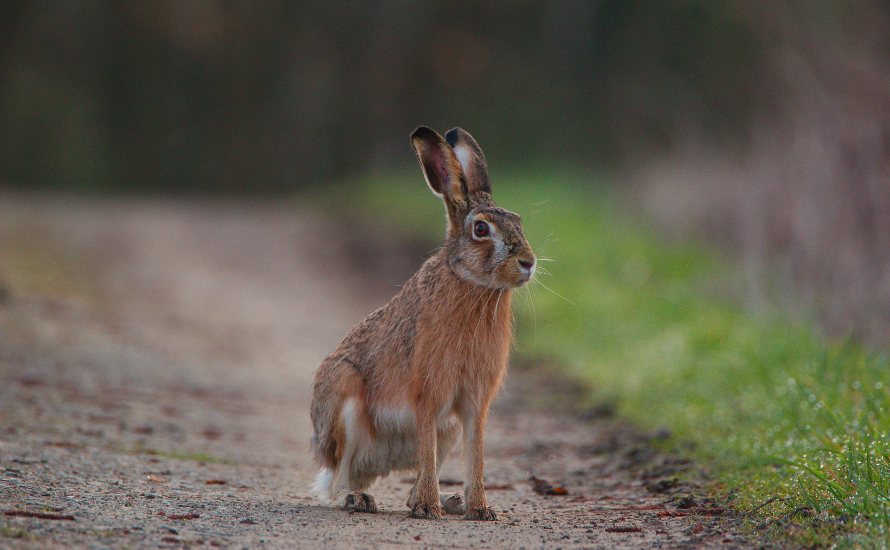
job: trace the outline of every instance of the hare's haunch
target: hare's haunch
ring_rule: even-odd
[[[314,488],[331,503],[358,512],[377,512],[376,502],[366,491],[377,478],[396,470],[417,470],[418,476],[407,503],[413,517],[438,518],[444,512],[463,515],[466,519],[496,520],[496,514],[489,506],[483,489],[483,440],[486,415],[504,376],[512,333],[511,292],[533,278],[536,259],[522,232],[519,216],[494,205],[484,155],[472,136],[457,127],[443,136],[422,126],[410,136],[428,185],[444,202],[447,215],[446,245],[426,262],[391,301],[359,323],[321,365],[315,379],[311,416],[314,428],[313,451],[322,468]],[[439,494],[438,473],[443,461],[462,434],[466,471],[464,496]]]

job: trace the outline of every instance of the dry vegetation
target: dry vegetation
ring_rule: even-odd
[[[638,171],[635,177],[646,208],[678,235],[702,234],[735,246],[743,257],[748,285],[748,302],[763,307],[779,307],[807,317],[815,315],[830,336],[854,335],[876,345],[887,345],[890,322],[890,77],[886,19],[859,5],[857,17],[838,28],[813,30],[807,20],[765,26],[776,31],[772,71],[779,94],[781,115],[753,129],[744,147],[716,148],[694,143],[682,152]]]

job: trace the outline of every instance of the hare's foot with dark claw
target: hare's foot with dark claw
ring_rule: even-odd
[[[465,513],[466,509],[464,505],[462,497],[460,493],[449,495],[443,493],[440,498],[442,510],[447,514],[452,515],[461,515]]]
[[[482,507],[466,511],[468,512],[464,515],[463,519],[471,520],[492,521],[499,519],[496,513],[491,507]]]
[[[376,503],[373,497],[367,493],[359,492],[348,493],[345,500],[344,510],[351,511],[369,513],[375,513],[378,511]]]
[[[442,516],[442,509],[437,505],[432,505],[417,503],[412,509],[409,515],[410,517],[420,519],[440,519]]]

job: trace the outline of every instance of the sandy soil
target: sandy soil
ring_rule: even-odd
[[[392,475],[372,490],[383,512],[372,516],[321,507],[307,490],[316,470],[309,455],[311,382],[317,366],[355,322],[395,291],[389,285],[380,293],[379,273],[350,261],[358,241],[370,258],[400,254],[391,243],[367,243],[354,237],[374,232],[351,231],[305,207],[261,204],[110,203],[2,197],[0,201],[0,548],[194,548],[746,548],[752,545],[735,530],[736,513],[699,493],[694,483],[676,481],[675,476],[698,472],[695,466],[655,450],[653,442],[665,433],[644,434],[602,410],[581,414],[564,404],[577,388],[534,360],[514,369],[493,411],[487,432],[486,481],[490,503],[501,515],[499,522],[470,522],[450,517],[436,522],[409,519],[405,505],[412,474]],[[454,456],[443,473],[443,490],[459,490],[460,456]]]

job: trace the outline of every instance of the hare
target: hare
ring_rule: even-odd
[[[349,333],[337,349],[323,361],[315,376],[311,417],[314,428],[313,453],[322,467],[314,488],[332,503],[357,512],[377,512],[376,500],[365,492],[376,479],[395,470],[415,470],[419,472],[407,503],[412,518],[440,518],[442,513],[463,514],[465,519],[496,520],[498,515],[489,507],[483,487],[483,437],[487,412],[504,376],[512,334],[511,290],[527,283],[534,276],[536,259],[522,231],[519,216],[493,205],[486,161],[474,138],[458,127],[442,135],[422,126],[410,135],[429,188],[444,201],[448,221],[444,248],[428,259],[389,303],[370,314]],[[439,468],[462,433],[466,473],[463,495],[440,495],[438,486]]]

